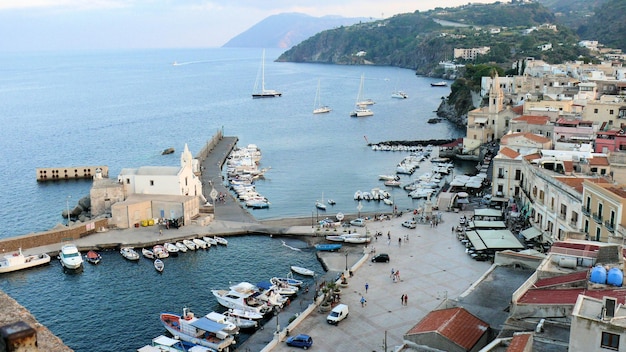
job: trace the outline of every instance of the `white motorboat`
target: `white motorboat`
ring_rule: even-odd
[[[214,312],[214,311],[205,315],[206,318],[213,321],[217,322],[217,323],[225,325],[226,327],[222,329],[224,331],[229,334],[234,335],[239,334],[239,330],[241,329],[226,316],[220,313]]]
[[[168,332],[184,341],[211,348],[217,351],[225,351],[229,350],[229,346],[235,343],[234,337],[223,330],[225,325],[217,323],[205,317],[200,318],[196,318],[192,312],[185,308],[182,316],[171,313],[161,313],[160,318],[161,322]]]
[[[231,286],[229,290],[211,290],[212,293],[221,305],[227,308],[236,309],[241,309],[254,311],[259,314],[265,315],[271,311],[272,307],[259,298],[260,292],[252,283],[242,282],[238,284]]]
[[[278,293],[282,295],[291,296],[297,294],[299,290],[299,286],[290,285],[282,281],[278,280],[275,278],[271,278],[269,282],[275,287],[279,289]]]
[[[217,241],[213,238],[206,236],[205,237],[204,235],[203,240],[210,246],[208,247],[217,245]]]
[[[214,238],[217,243],[218,244],[223,245],[227,245],[228,243],[228,242],[225,238],[217,236],[214,236]]]
[[[408,98],[408,94],[403,91],[394,91],[391,96],[393,98],[403,99],[407,99]]]
[[[59,258],[63,267],[74,270],[82,267],[83,261],[82,257],[75,244],[68,244],[61,247],[61,251],[59,253]]]
[[[144,248],[142,248],[142,255],[146,258],[150,259],[154,259],[155,257],[154,252],[148,249]]]
[[[179,339],[175,339],[162,335],[152,339],[152,343],[141,348],[137,349],[137,352],[178,352],[182,351],[195,352],[210,352],[215,351],[207,347],[196,345],[195,344],[191,347],[185,346]]]
[[[164,246],[160,245],[155,245],[153,248],[154,257],[159,259],[163,259],[169,257],[169,253],[165,248]]]
[[[379,180],[386,181],[396,181],[400,180],[400,177],[396,175],[379,175]]]
[[[293,265],[289,267],[292,271],[298,274],[306,276],[314,276],[314,271],[303,267],[297,266],[293,266]]]
[[[297,294],[299,289],[295,286],[283,285],[279,283],[278,286],[270,281],[263,281],[258,283],[257,282],[257,287],[265,292],[271,292],[279,294],[281,296],[293,296]]]
[[[396,180],[388,180],[384,182],[384,185],[390,187],[399,187],[401,186],[401,182]]]
[[[186,253],[188,249],[188,247],[184,244],[181,242],[179,241],[175,243],[176,246],[180,252]]]
[[[184,241],[183,239],[183,244],[190,250],[196,250],[197,248],[196,244],[193,241],[186,239]]]
[[[0,273],[5,273],[20,270],[37,266],[49,263],[51,259],[49,255],[45,253],[35,255],[31,255],[25,256],[22,252],[21,248],[19,248],[18,252],[10,254],[5,255],[0,261]]]
[[[233,309],[223,313],[231,323],[233,323],[242,330],[245,329],[254,329],[258,327],[259,323],[255,320],[251,318],[246,318],[232,313]],[[260,320],[264,316],[258,315]],[[241,312],[245,314],[242,310]]]
[[[354,200],[361,200],[362,198],[362,192],[359,190],[357,190],[354,195]]]
[[[193,243],[197,246],[197,248],[205,249],[209,247],[208,243],[203,240],[199,238],[196,238],[192,239]]]
[[[386,198],[384,199],[383,200],[383,201],[385,204],[390,206],[393,205],[393,201],[391,199],[387,198]]]
[[[140,258],[139,254],[135,251],[133,247],[121,247],[120,250],[120,254],[126,259],[131,261],[135,261],[140,259]]]
[[[347,243],[357,244],[368,243],[371,241],[371,238],[364,236],[359,236],[344,236],[344,242]]]
[[[325,236],[325,239],[329,241],[338,242],[344,242],[344,237],[340,235],[327,235],[329,236]]]
[[[177,256],[179,252],[179,248],[174,244],[166,242],[163,246],[164,246],[165,250],[172,256]]]
[[[317,209],[325,211],[327,208],[325,204],[319,201],[316,201],[315,204],[315,206]]]
[[[374,115],[373,111],[362,106],[358,106],[350,113],[350,117],[365,117],[372,116]]]
[[[225,314],[231,316],[254,321],[262,319],[265,316],[255,310],[246,308],[242,309],[236,308],[230,308]]]
[[[159,272],[163,272],[164,268],[164,262],[160,259],[156,258],[158,259],[155,259],[153,264],[154,264],[155,269]]]

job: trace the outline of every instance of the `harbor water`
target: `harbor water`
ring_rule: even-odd
[[[266,51],[266,88],[282,91],[282,98],[252,100],[251,95],[261,63],[261,49],[189,49],[52,53],[5,53],[0,56],[0,122],[3,127],[0,192],[3,205],[0,209],[0,239],[45,230],[64,222],[61,212],[89,194],[90,180],[35,182],[35,168],[87,165],[107,165],[112,179],[124,168],[179,165],[180,153],[186,143],[194,155],[216,131],[239,138],[239,145],[255,144],[264,152],[260,167],[270,168],[264,180],[257,181],[257,190],[270,200],[271,208],[251,211],[257,219],[289,217],[321,217],[358,212],[354,191],[383,187],[378,174],[393,174],[397,163],[409,153],[373,151],[366,143],[393,140],[420,140],[458,138],[465,132],[447,123],[428,124],[443,97],[449,95],[449,88],[431,88],[432,79],[417,76],[410,70],[389,67],[283,63],[273,62],[282,52],[276,49]],[[293,251],[274,238],[255,236],[232,238],[228,247],[187,254],[166,260],[166,271],[160,276],[146,259],[134,264],[126,261],[116,252],[105,252],[103,262],[74,275],[64,273],[57,261],[46,267],[0,276],[0,288],[30,310],[37,319],[76,351],[133,351],[164,331],[157,318],[160,311],[181,312],[185,305],[201,315],[220,308],[209,290],[225,288],[240,281],[255,282],[286,274],[290,265],[299,265],[323,272],[312,250]],[[363,96],[375,100],[374,117],[351,118],[362,74],[365,78]],[[390,190],[398,209],[412,209],[420,204],[401,189]],[[331,106],[334,111],[321,115],[312,114],[319,79],[322,103]],[[362,202],[362,212],[391,211],[383,202]],[[336,204],[321,215],[313,204],[322,198],[335,200]],[[404,90],[408,99],[391,99],[393,90]],[[169,146],[177,149],[174,154],[160,155]],[[473,171],[470,165],[463,165],[456,172]],[[291,241],[289,246],[304,248],[303,242]]]

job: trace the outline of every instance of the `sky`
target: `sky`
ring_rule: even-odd
[[[454,7],[470,3],[491,3],[495,0],[314,0],[155,0],[0,0],[0,51],[81,50],[149,48],[196,48],[219,47],[235,36],[243,32],[269,16],[282,13],[302,13],[317,17],[332,15],[347,17],[369,17],[376,19],[391,17],[395,14],[429,10],[438,7]]]

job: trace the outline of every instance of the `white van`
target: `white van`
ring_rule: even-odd
[[[349,313],[349,310],[347,305],[343,304],[340,304],[333,308],[327,317],[327,322],[330,324],[336,324],[347,317]]]

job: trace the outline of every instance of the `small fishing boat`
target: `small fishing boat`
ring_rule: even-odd
[[[256,311],[257,310],[250,309],[230,308],[225,314],[231,316],[240,318],[254,321],[262,319],[264,316],[263,314]]]
[[[215,246],[217,245],[217,241],[213,238],[206,236],[204,236],[203,239],[209,246]]]
[[[327,239],[325,240],[336,242],[344,242],[344,236],[338,235],[329,235],[325,237]]]
[[[154,252],[148,249],[144,248],[142,248],[142,254],[145,258],[150,259],[154,259],[155,257]]]
[[[95,251],[91,250],[85,255],[85,257],[87,261],[88,262],[95,265],[99,263],[100,262],[102,258],[100,254]]]
[[[188,248],[186,245],[179,241],[180,242],[176,242],[175,244],[179,251],[185,253],[187,252]]]
[[[209,244],[203,240],[199,238],[196,238],[192,239],[193,243],[198,247],[196,248],[207,249],[209,246]]]
[[[238,327],[242,330],[247,329],[254,329],[258,327],[259,323],[253,319],[249,318],[245,318],[235,314],[231,313],[231,310],[227,311],[222,314],[227,317],[228,321],[235,324]],[[259,319],[263,317],[261,315]]]
[[[329,205],[333,206],[337,203],[332,199],[328,199],[327,201]]]
[[[166,242],[163,246],[170,256],[178,256],[179,250],[179,248],[174,244]]]
[[[293,266],[293,264],[290,268],[292,271],[298,274],[305,276],[314,276],[314,271],[303,267],[297,266]]]
[[[228,242],[225,238],[216,236],[214,236],[214,238],[217,243],[218,244],[223,245],[227,245],[228,243]]]
[[[133,261],[139,260],[140,256],[139,255],[132,247],[121,247],[120,249],[120,253],[124,258],[128,260]]]
[[[239,333],[240,328],[229,318],[223,314],[214,311],[204,315],[208,319],[218,323],[227,326],[221,330],[231,335],[235,335]]]
[[[439,81],[439,82],[430,83],[431,86],[434,87],[445,87],[447,86],[447,82],[443,81]]]
[[[10,254],[6,254],[0,261],[0,273],[5,273],[19,270],[33,267],[49,263],[51,259],[49,255],[45,253],[34,255],[25,256],[22,252],[20,247],[17,253]]]
[[[183,244],[190,250],[196,250],[197,248],[196,244],[193,241],[186,239],[184,241],[183,239]]]
[[[315,204],[315,206],[317,209],[325,211],[326,209],[326,205],[323,203],[319,201],[316,201]]]
[[[270,280],[273,282],[281,282],[292,286],[301,287],[301,286],[304,282],[301,280],[296,279],[292,277],[292,273],[290,272],[287,277],[274,277]]]
[[[160,259],[155,259],[154,261],[154,265],[155,269],[159,272],[163,272],[164,268],[164,262]]]
[[[336,251],[342,248],[342,245],[340,244],[316,244],[315,246],[316,250],[321,251]]]
[[[155,258],[162,259],[169,257],[169,253],[165,248],[163,245],[155,245],[153,248],[153,253]]]

